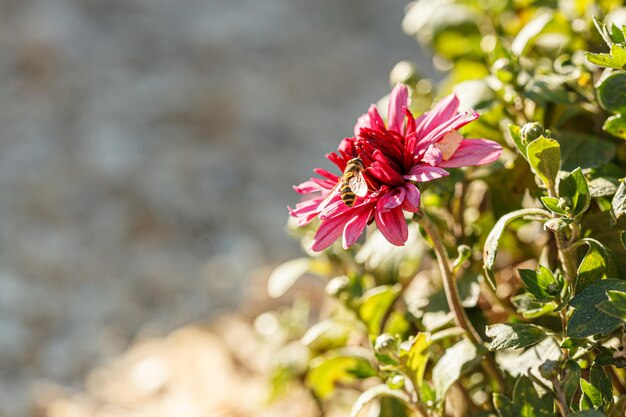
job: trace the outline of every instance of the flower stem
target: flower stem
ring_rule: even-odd
[[[442,278],[444,290],[449,307],[453,314],[455,324],[464,330],[468,338],[474,345],[482,347],[483,342],[480,336],[469,320],[461,303],[456,282],[451,270],[447,253],[441,237],[437,228],[425,213],[415,215],[416,221],[422,226],[433,243],[433,247],[436,254]],[[504,389],[505,384],[504,380],[492,355],[487,353],[484,357],[483,366],[485,371],[492,379],[496,381],[501,391]]]

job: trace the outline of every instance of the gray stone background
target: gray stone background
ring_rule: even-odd
[[[350,135],[357,116],[389,90],[388,73],[397,61],[410,58],[430,67],[430,61],[400,28],[405,0],[0,0],[0,416],[28,415],[31,387],[42,379],[79,388],[88,369],[121,351],[140,331],[167,331],[186,323],[208,321],[221,312],[236,309],[252,271],[261,266],[274,264],[299,254],[298,244],[285,236],[286,206],[298,201],[290,186],[307,178],[344,135]]]

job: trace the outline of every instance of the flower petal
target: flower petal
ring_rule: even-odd
[[[316,252],[322,251],[328,247],[340,237],[345,225],[351,218],[347,212],[344,212],[336,216],[322,221],[320,226],[316,233],[311,246],[311,249]]]
[[[377,211],[385,212],[400,206],[403,202],[405,198],[406,190],[402,187],[398,187],[391,191],[387,193],[382,197],[378,201],[376,207]]]
[[[420,205],[420,193],[419,189],[415,185],[411,183],[406,183],[404,189],[405,187],[406,192],[404,201],[403,208],[407,206],[416,210],[418,210]],[[416,211],[410,210],[406,210],[414,212]]]
[[[461,143],[457,150],[448,161],[443,161],[439,166],[441,167],[454,168],[466,166],[483,165],[495,161],[500,155],[502,151],[502,147],[497,143],[493,141],[485,139],[464,139]]]
[[[383,236],[391,243],[397,246],[403,246],[408,238],[408,229],[402,209],[400,207],[384,212],[376,211],[376,215],[375,217],[378,228]]]
[[[343,231],[343,239],[342,244],[344,249],[347,249],[355,243],[361,235],[366,226],[368,221],[371,216],[371,209],[364,209],[366,210],[361,210],[358,214],[354,215],[346,224]]]
[[[415,131],[417,132],[420,137],[423,137],[432,131],[433,129],[451,119],[456,113],[459,105],[459,101],[455,94],[450,94],[438,102],[436,106],[430,111],[424,114],[424,116],[418,120],[418,124]]]
[[[443,160],[443,155],[442,151],[437,146],[431,145],[426,152],[422,158],[423,162],[424,162],[432,166],[436,166],[440,165]]]
[[[408,89],[406,85],[398,83],[390,93],[388,107],[388,130],[392,130],[402,134],[404,134],[404,123],[405,115],[402,107],[408,106]]]
[[[480,116],[475,112],[468,112],[455,115],[449,119],[441,122],[443,123],[436,126],[428,133],[424,136],[419,136],[420,138],[415,148],[414,153],[415,157],[419,158],[427,150],[429,146],[441,140],[445,134],[453,130],[457,130],[469,123],[478,118]]]
[[[296,204],[295,209],[288,207],[289,212],[291,216],[297,219],[297,225],[300,227],[305,225],[311,222],[318,214],[317,208],[321,201],[323,197],[320,197],[304,201]]]
[[[426,164],[414,166],[409,172],[409,174],[403,177],[407,180],[421,182],[426,182],[440,178],[441,178],[450,174],[447,171],[439,167],[434,167]]]

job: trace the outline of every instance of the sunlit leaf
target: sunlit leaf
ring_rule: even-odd
[[[376,370],[373,368],[367,355],[368,352],[352,348],[344,348],[332,351],[315,358],[310,361],[309,368],[306,378],[306,383],[315,393],[318,397],[323,399],[329,396],[333,393],[338,382],[347,383],[360,378],[366,378],[377,374]]]
[[[380,334],[382,321],[387,312],[400,293],[401,287],[399,284],[394,286],[382,286],[376,287],[366,292],[362,297],[362,302],[359,308],[359,315],[361,319],[366,325],[369,334],[375,337]]]
[[[545,328],[531,324],[519,323],[499,323],[487,327],[486,333],[487,337],[492,338],[489,349],[493,351],[498,350],[523,348],[534,345],[548,336],[550,332]]]
[[[559,142],[553,139],[549,139],[542,136],[530,143],[527,147],[527,154],[529,163],[533,170],[540,178],[547,188],[554,186],[556,177],[560,168],[561,154]]]
[[[608,133],[614,136],[622,139],[626,139],[626,118],[621,114],[617,114],[607,118],[603,126],[603,130]]]
[[[585,177],[580,168],[576,168],[575,170],[559,181],[559,196],[562,198],[567,198],[571,203],[570,211],[574,216],[579,215],[586,211],[590,204],[591,199],[588,185]]]
[[[590,239],[586,239],[589,248],[585,256],[578,267],[577,273],[578,277],[576,283],[577,292],[585,288],[592,283],[605,277],[608,269],[606,249],[604,247],[600,242]]]
[[[301,339],[302,344],[313,350],[322,351],[338,348],[344,346],[352,333],[354,326],[352,323],[345,321],[341,321],[329,319],[317,323],[310,328]]]
[[[283,295],[294,285],[297,280],[309,271],[312,261],[310,258],[298,258],[286,262],[280,265],[273,271],[268,280],[268,292],[270,296],[276,298]]]
[[[448,349],[447,349],[443,357],[438,361],[433,370],[433,381],[438,401],[442,401],[447,391],[458,379],[462,374],[476,365],[481,359],[481,354],[476,346],[467,340],[464,339]]]
[[[364,391],[357,399],[353,405],[351,410],[350,417],[357,417],[359,414],[368,403],[380,397],[391,397],[403,403],[408,407],[411,407],[410,399],[404,391],[390,388],[386,385],[378,385]]]
[[[402,365],[406,370],[408,374],[411,378],[415,386],[419,389],[422,385],[424,372],[430,355],[430,349],[431,341],[428,333],[421,332],[409,341],[402,344],[400,350],[400,357]]]
[[[610,53],[596,53],[586,52],[587,60],[593,64],[607,68],[626,70],[626,47],[621,44],[612,43],[610,47]]]
[[[530,46],[531,41],[537,37],[542,32],[546,26],[553,18],[553,13],[546,13],[536,17],[528,23],[524,27],[515,38],[511,46],[511,50],[514,54],[519,56],[524,54],[524,53]]]
[[[522,209],[511,212],[501,217],[490,232],[485,243],[483,256],[484,268],[488,281],[493,288],[495,288],[495,278],[493,270],[498,249],[499,242],[503,232],[507,225],[514,220],[528,216],[539,216],[547,218],[550,218],[550,213],[546,210],[530,208],[531,209]]]
[[[614,196],[611,204],[612,206],[612,212],[616,220],[619,220],[626,212],[626,182],[621,182]]]

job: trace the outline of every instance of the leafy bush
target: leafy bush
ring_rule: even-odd
[[[626,321],[626,184],[626,48],[626,10],[618,0],[508,0],[420,0],[408,6],[403,29],[433,51],[436,67],[446,71],[446,78],[437,84],[420,76],[417,63],[401,62],[391,72],[393,92],[357,121],[354,137],[342,140],[337,151],[327,156],[345,174],[316,170],[321,176],[295,188],[307,198],[292,210],[291,232],[300,239],[307,257],[286,262],[270,276],[269,294],[280,297],[304,274],[328,278],[326,300],[312,309],[302,300],[290,308],[268,314],[276,318],[284,346],[274,366],[274,395],[279,395],[292,384],[304,383],[324,414],[352,403],[353,417],[366,407],[382,416],[496,415],[508,416],[624,416],[626,408],[626,359],[624,325]],[[381,118],[376,108],[390,108]],[[369,223],[365,238],[358,238]]]

